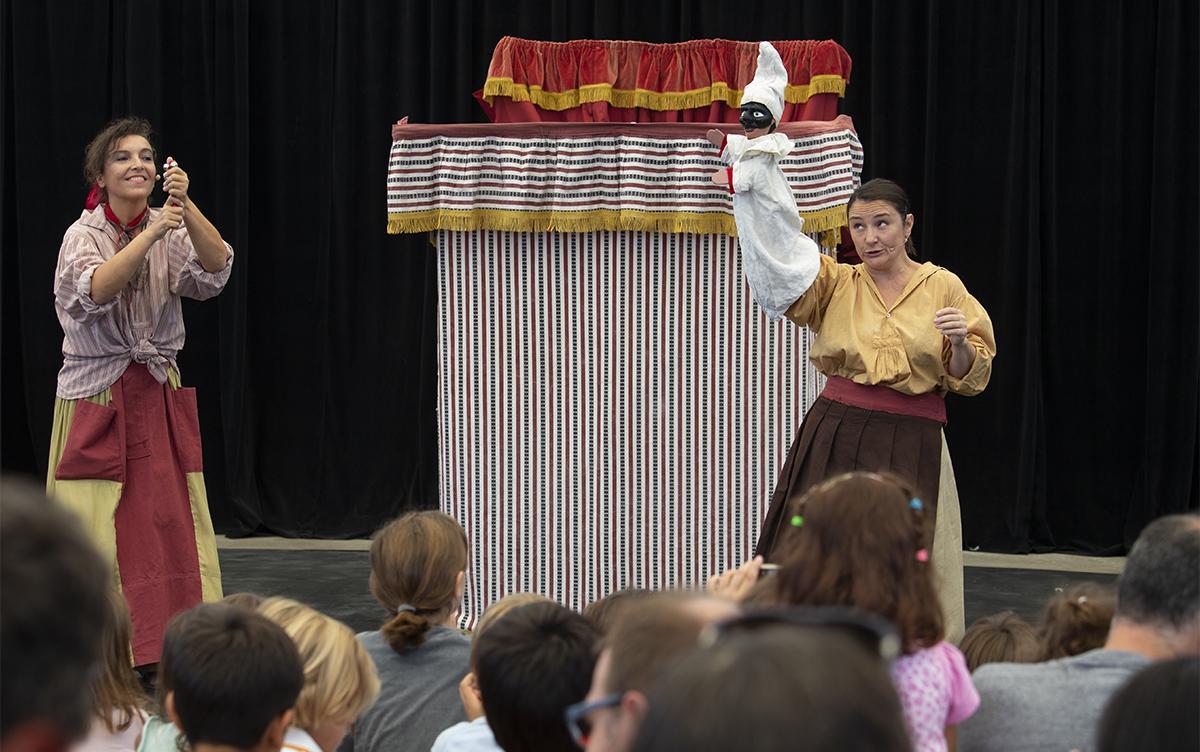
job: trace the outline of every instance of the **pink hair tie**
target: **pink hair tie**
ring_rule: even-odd
[[[91,187],[91,188],[85,200],[85,209],[89,210],[93,210],[100,204],[103,197],[103,191],[98,182]]]
[[[927,549],[921,548],[916,553],[916,559],[921,562],[927,562],[929,559],[929,555]]]

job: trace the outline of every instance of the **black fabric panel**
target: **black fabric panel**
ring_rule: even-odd
[[[915,240],[923,256],[956,272],[993,315],[1000,350],[991,386],[980,398],[950,398],[947,435],[959,480],[966,543],[992,550],[1120,552],[1150,518],[1197,506],[1200,471],[1200,295],[1197,89],[1197,5],[1190,0],[1123,1],[1085,6],[1040,0],[995,4],[926,2],[649,3],[626,0],[401,3],[209,0],[181,3],[46,0],[3,4],[0,197],[3,255],[2,463],[5,469],[43,475],[61,338],[49,293],[56,251],[85,194],[79,175],[83,145],[110,117],[133,112],[156,124],[160,153],[176,156],[192,176],[191,193],[238,253],[233,278],[217,301],[185,304],[189,341],[180,359],[185,384],[198,386],[210,503],[219,531],[329,537],[362,536],[402,509],[436,506],[436,258],[425,237],[385,235],[384,176],[389,124],[406,113],[419,122],[482,121],[470,93],[482,86],[492,46],[504,34],[540,39],[625,38],[667,43],[697,38],[834,38],[850,51],[855,69],[842,109],[854,117],[866,150],[866,177],[889,176],[908,188],[917,216]]]

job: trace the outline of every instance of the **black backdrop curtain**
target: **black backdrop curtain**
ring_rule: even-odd
[[[192,195],[238,252],[232,281],[215,303],[184,303],[189,339],[179,361],[185,382],[199,387],[209,501],[219,531],[329,537],[362,536],[402,509],[436,505],[435,266],[426,238],[385,236],[384,171],[391,122],[408,113],[416,123],[482,121],[471,93],[482,85],[493,44],[504,34],[540,39],[625,38],[667,43],[697,38],[834,38],[849,50],[855,66],[843,110],[854,117],[866,150],[866,177],[890,176],[908,187],[917,215],[916,241],[924,256],[957,272],[993,314],[1000,350],[991,386],[980,398],[950,398],[948,435],[960,486],[967,545],[1002,551],[1059,550],[1117,553],[1156,515],[1197,506],[1200,417],[1200,304],[1197,5],[1193,0],[954,2],[660,2],[597,0],[391,2],[316,0],[63,1],[4,0],[1,203],[3,250],[3,466],[8,470],[44,474],[60,339],[49,290],[58,244],[84,200],[79,166],[85,141],[112,116],[135,112],[154,122],[160,155],[174,155],[192,176]]]

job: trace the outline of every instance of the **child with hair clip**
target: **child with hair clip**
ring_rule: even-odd
[[[145,708],[147,701],[136,673],[133,668],[130,647],[132,628],[128,609],[123,594],[111,589],[108,594],[110,613],[108,621],[103,630],[103,670],[92,683],[92,699],[93,717],[88,736],[75,748],[76,752],[99,752],[133,749],[148,717]]]
[[[944,619],[929,555],[933,533],[930,510],[903,482],[892,476],[858,472],[837,476],[816,486],[802,496],[791,500],[786,510],[780,571],[762,582],[768,600],[793,605],[855,607],[893,621],[901,636],[902,654],[892,667],[892,679],[902,704],[913,749],[919,752],[947,750],[953,746],[954,727],[977,710],[979,699],[961,652],[945,639]]]
[[[1105,646],[1116,605],[1115,591],[1111,588],[1097,583],[1088,582],[1077,585],[1057,594],[1048,601],[1044,609],[1038,631],[1039,661],[1049,661],[1081,654]]]
[[[258,611],[284,629],[296,645],[304,667],[304,685],[295,705],[295,715],[284,739],[283,748],[295,752],[335,752],[353,722],[378,696],[380,684],[372,661],[353,633],[346,625],[296,601],[281,597],[272,597],[260,603]]]
[[[459,683],[470,670],[470,641],[457,628],[466,575],[468,544],[465,532],[454,518],[437,511],[408,512],[379,530],[370,547],[370,591],[389,615],[380,630],[357,635],[376,666],[381,685],[379,699],[354,723],[353,732],[340,745],[341,752],[428,752],[440,732],[466,719],[459,694]]]

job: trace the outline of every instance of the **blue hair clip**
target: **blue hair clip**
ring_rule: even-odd
[[[921,511],[923,508],[923,502],[919,498],[913,497],[909,503],[911,508],[916,511]]]

